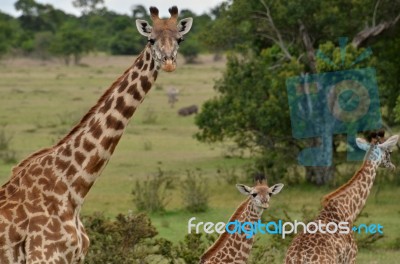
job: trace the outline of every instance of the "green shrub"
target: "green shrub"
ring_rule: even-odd
[[[178,246],[176,248],[177,256],[185,261],[186,264],[195,264],[199,263],[200,258],[214,241],[216,237],[207,235],[203,239],[203,234],[198,234],[192,233],[185,236],[184,240],[179,242]]]
[[[156,124],[157,122],[157,118],[158,118],[157,114],[153,108],[146,108],[142,121],[143,124]]]
[[[172,188],[173,177],[159,168],[157,173],[149,175],[143,182],[136,180],[134,189],[132,192],[133,196],[133,200],[137,209],[140,211],[155,212],[160,212],[165,211],[165,206],[168,204],[169,200],[167,199],[168,195],[168,189]]]
[[[89,250],[84,262],[89,264],[94,263],[119,263],[143,263],[142,260],[152,253],[152,249],[156,245],[149,245],[147,241],[158,234],[147,215],[143,214],[132,215],[132,214],[125,215],[119,214],[115,220],[109,220],[102,214],[97,213],[91,216],[82,218],[91,242]]]
[[[6,124],[2,124],[0,128],[0,158],[4,163],[9,164],[16,163],[17,161],[16,155],[16,151],[10,148],[10,143],[13,137],[13,136],[8,134],[6,131]]]
[[[153,147],[152,142],[148,140],[147,140],[145,141],[144,141],[143,145],[143,149],[146,151],[151,151]]]
[[[225,166],[223,167],[219,167],[217,170],[218,175],[218,179],[222,179],[229,185],[231,185],[239,183],[241,178],[239,174],[236,170],[238,168],[234,167],[231,167]]]
[[[203,177],[200,170],[192,171],[187,169],[186,174],[186,178],[182,182],[181,189],[183,201],[185,207],[188,211],[193,212],[205,212],[208,208],[209,191],[208,193],[209,186],[208,181],[205,179]]]

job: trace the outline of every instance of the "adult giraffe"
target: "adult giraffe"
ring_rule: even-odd
[[[238,234],[240,233],[229,234],[225,231],[202,256],[200,260],[200,264],[220,264],[224,263],[229,264],[245,264],[249,258],[250,252],[254,242],[254,236],[250,238],[247,238],[245,233]],[[263,211],[269,207],[270,197],[280,192],[284,185],[280,183],[269,187],[264,180],[258,180],[256,185],[254,187],[250,187],[240,184],[235,185],[240,192],[248,197],[236,210],[228,222],[233,222],[237,220],[241,223],[248,222],[254,223],[260,221]]]
[[[302,233],[296,236],[287,251],[285,262],[287,264],[315,264],[319,263],[330,264],[346,264],[355,263],[357,252],[357,246],[355,242],[351,228],[354,222],[361,211],[363,209],[373,184],[378,166],[380,166],[391,169],[395,168],[390,159],[390,149],[397,143],[399,136],[396,135],[389,138],[384,142],[380,144],[380,139],[372,139],[371,143],[359,138],[356,141],[359,148],[367,151],[363,165],[348,182],[331,193],[324,197],[323,208],[314,222],[320,221],[325,225],[330,222],[338,223],[341,222],[348,222],[350,229],[350,233],[346,234],[332,233],[334,234],[317,232],[315,233]]]
[[[168,72],[174,71],[176,67],[176,58],[179,44],[192,25],[192,17],[177,21],[178,9],[174,6],[168,10],[171,15],[169,19],[159,19],[158,8],[150,7],[153,28],[146,20],[137,20],[136,25],[140,33],[148,38],[149,42],[131,67],[126,70],[122,76],[118,78],[76,126],[66,136],[53,146],[36,152],[21,162],[13,169],[11,178],[0,190],[0,264],[21,263],[82,263],[89,246],[89,241],[79,217],[81,207],[87,193],[106,165],[119,141],[128,122],[156,79],[160,68]]]

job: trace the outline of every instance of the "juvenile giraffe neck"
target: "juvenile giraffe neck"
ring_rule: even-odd
[[[149,91],[157,76],[160,66],[152,57],[151,46],[148,44],[135,61],[133,65],[124,72],[101,97],[98,101],[72,130],[52,148],[42,150],[35,153],[23,161],[13,169],[13,178],[35,159],[43,159],[42,165],[52,164],[57,174],[68,187],[70,198],[74,199],[73,204],[80,206],[89,190],[108,162],[116,147],[123,133],[128,122]],[[46,158],[52,158],[52,161],[46,161]],[[57,180],[54,184],[59,183]]]
[[[246,235],[237,233],[231,234],[224,232],[203,255],[200,260],[200,264],[205,263],[246,263],[251,249],[254,242],[254,236],[250,238],[246,238]],[[247,222],[256,222],[260,219],[263,212],[253,204],[250,198],[249,198],[241,204],[236,210],[229,220],[229,222],[233,222],[237,220],[242,223]]]
[[[365,160],[362,166],[348,182],[330,194],[324,197],[324,201],[323,203],[324,207],[318,218],[333,221],[345,221],[350,223],[354,222],[361,211],[364,207],[374,182],[376,174],[377,164],[369,160]]]

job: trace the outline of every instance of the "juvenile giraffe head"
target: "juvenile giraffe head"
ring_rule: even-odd
[[[255,206],[261,210],[267,209],[269,206],[269,201],[272,195],[278,194],[280,192],[284,185],[280,183],[276,184],[269,188],[265,181],[257,181],[256,185],[254,187],[250,187],[242,184],[237,184],[236,186],[239,191],[243,194],[250,197],[252,202]]]
[[[356,139],[357,146],[362,150],[367,151],[366,158],[367,159],[377,164],[378,166],[391,169],[395,169],[395,165],[391,161],[391,148],[396,145],[397,141],[398,141],[399,137],[398,135],[394,135],[389,138],[386,141],[379,137],[372,139],[370,143],[365,140],[361,138]]]
[[[150,7],[150,11],[153,27],[145,20],[136,19],[136,25],[138,30],[143,36],[147,37],[151,47],[153,59],[159,64],[164,71],[171,72],[175,70],[176,66],[176,62],[177,52],[179,45],[183,40],[183,36],[191,29],[193,18],[187,18],[177,21],[178,15],[178,8],[174,6],[169,9],[170,17],[169,19],[159,19],[159,10],[155,7]]]

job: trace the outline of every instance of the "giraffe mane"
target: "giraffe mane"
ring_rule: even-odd
[[[130,69],[129,67],[124,73],[124,74],[119,77],[103,94],[97,102],[83,117],[78,124],[73,127],[68,134],[57,143],[53,148],[61,145],[68,141],[74,133],[76,133],[89,119],[105,101],[107,97],[111,94],[116,85],[122,81],[126,74]]]
[[[78,124],[75,125],[66,136],[53,146],[49,148],[45,148],[35,152],[29,156],[12,168],[12,177],[17,174],[32,161],[39,157],[52,151],[52,150],[68,141],[72,136],[75,133],[86,123],[92,114],[96,112],[96,111],[106,99],[110,94],[118,83],[124,78],[126,74],[132,67],[129,67],[103,94],[97,102],[83,117]],[[134,64],[143,57],[143,51],[135,60]]]
[[[200,262],[203,261],[208,258],[221,248],[224,244],[229,236],[231,235],[226,232],[225,232],[220,235],[220,236],[208,250],[201,257]],[[251,200],[252,199],[248,198],[237,208],[235,212],[230,218],[228,222],[231,222],[237,220],[243,212],[246,207]]]
[[[322,202],[322,206],[325,207],[329,201],[340,194],[357,179],[357,177],[363,168],[369,164],[367,157],[371,154],[372,148],[370,148],[365,156],[364,161],[362,165],[352,177],[351,179],[337,189],[328,194],[324,196]]]
[[[360,170],[361,172],[362,166],[353,176],[350,180],[341,186],[337,189],[328,194],[323,197],[322,206],[325,207],[331,199],[332,199],[342,193],[342,191],[343,191],[355,181],[356,177],[359,174]]]
[[[78,124],[63,138],[53,147],[55,147],[59,146],[63,144],[69,140],[73,134],[81,128],[88,120],[92,114],[96,112],[99,107],[104,103],[106,99],[113,91],[116,86],[124,79],[126,74],[129,72],[132,67],[129,67],[129,68],[125,70],[123,74],[106,90],[97,102],[84,116]],[[133,65],[134,65],[139,61],[143,59],[144,54],[144,50],[143,50],[140,55],[136,58]],[[147,44],[147,46],[145,47],[147,47],[151,44]]]

